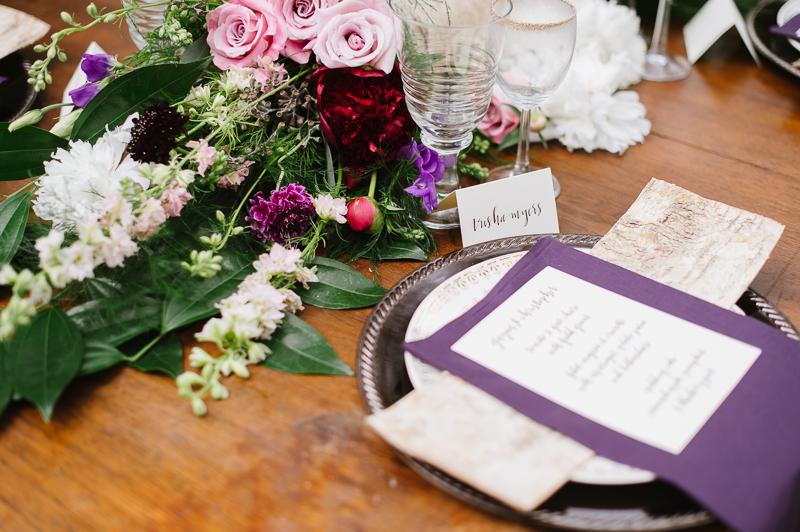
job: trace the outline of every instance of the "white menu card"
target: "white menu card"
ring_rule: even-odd
[[[524,285],[452,346],[452,350],[536,393],[595,422],[635,439],[674,454],[680,454],[750,368],[761,353],[760,349],[642,304],[548,266]]]

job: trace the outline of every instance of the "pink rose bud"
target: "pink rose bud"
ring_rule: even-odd
[[[384,222],[383,218],[383,214],[378,207],[377,203],[374,199],[366,197],[360,197],[351,201],[347,206],[347,221],[351,228],[357,231],[361,231],[367,234],[375,234],[381,230]]]

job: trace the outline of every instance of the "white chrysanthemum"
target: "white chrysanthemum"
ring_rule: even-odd
[[[130,139],[131,120],[138,115],[132,115],[123,125],[110,132],[106,132],[94,145],[84,141],[70,141],[70,151],[59,148],[51,161],[44,163],[46,174],[39,179],[39,187],[33,208],[35,213],[42,219],[53,221],[54,228],[71,229],[89,214],[98,212],[100,202],[105,198],[119,194],[121,190],[120,182],[127,177],[144,188],[149,187],[149,181],[138,172],[138,163],[132,160],[129,156],[122,160],[125,149]]]
[[[643,142],[651,127],[650,121],[645,118],[645,107],[639,102],[638,94],[632,91],[618,92],[612,95],[600,92],[588,92],[581,82],[573,80],[567,85],[568,91],[559,91],[548,105],[546,112],[551,119],[541,134],[547,139],[558,138],[570,151],[580,148],[590,152],[596,149],[601,149],[621,154],[629,147],[638,142]]]
[[[578,12],[578,23],[575,56],[580,56],[585,50],[591,50],[603,64],[614,64],[618,70],[619,84],[611,90],[624,88],[641,80],[645,61],[646,43],[639,33],[639,19],[633,9],[604,0],[575,0],[574,4]]]

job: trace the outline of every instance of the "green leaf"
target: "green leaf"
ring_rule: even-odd
[[[350,376],[354,374],[350,368],[339,358],[333,348],[322,335],[304,321],[290,313],[285,313],[283,322],[267,345],[272,350],[272,354],[260,364],[269,368],[289,373],[304,374],[343,375]]]
[[[414,260],[426,262],[428,261],[428,257],[420,247],[413,242],[406,240],[402,240],[392,244],[381,255],[381,260]]]
[[[187,47],[181,56],[180,63],[184,64],[194,62],[208,57],[211,55],[211,51],[207,41],[207,34],[204,35]]]
[[[14,256],[22,240],[26,228],[26,224],[31,204],[30,202],[33,192],[26,192],[9,198],[0,203],[0,264],[9,263]]]
[[[20,327],[10,341],[6,351],[5,364],[11,386],[16,392],[36,405],[45,421],[49,423],[55,403],[65,388],[79,371],[84,351],[84,342],[76,325],[64,312],[49,307],[33,317],[29,325]]]
[[[72,140],[83,140],[93,143],[106,132],[106,125],[110,130],[122,124],[131,113],[143,111],[152,105],[171,99],[175,100],[183,98],[196,83],[212,59],[208,58],[203,60],[185,64],[160,64],[141,67],[130,73],[113,80],[91,100],[74,124],[72,136]]]
[[[121,297],[122,293],[120,285],[110,279],[99,277],[97,278],[91,278],[84,280],[83,285],[87,296],[89,300],[98,300],[113,297]]]
[[[319,282],[309,284],[309,289],[298,289],[297,292],[304,303],[328,309],[338,309],[361,308],[373,305],[381,299],[386,290],[352,268],[335,260],[315,256],[308,264],[317,266],[317,275]]]
[[[183,372],[183,351],[181,343],[177,334],[173,333],[162,339],[153,346],[135,362],[129,363],[130,366],[145,372],[160,372],[175,378]],[[132,346],[138,342],[131,342]]]
[[[0,415],[5,410],[11,399],[13,389],[7,377],[7,372],[5,368],[5,362],[7,347],[5,342],[0,342]]]
[[[518,145],[520,133],[518,128],[513,130],[507,134],[505,136],[499,144],[497,148],[498,151],[503,151],[512,147],[516,147]]]
[[[85,344],[83,359],[77,376],[82,376],[92,374],[108,368],[120,362],[125,359],[124,354],[117,348],[109,344],[92,340],[87,340]]]
[[[162,306],[156,299],[142,297],[126,305],[107,299],[102,299],[90,301],[71,309],[68,314],[75,322],[81,332],[87,339],[116,346],[158,326],[161,321]]]
[[[214,304],[236,292],[239,284],[243,281],[245,277],[254,271],[251,260],[244,254],[226,248],[222,252],[223,260],[220,265],[222,269],[213,277],[209,279],[194,277],[189,279],[181,294],[169,296],[164,304],[163,319],[161,329],[162,334],[196,321],[216,315],[219,311]],[[192,294],[191,297],[184,294]]]
[[[0,123],[0,170],[0,181],[11,181],[37,177],[44,174],[44,162],[51,160],[54,152],[59,148],[69,149],[68,141],[42,129],[28,126],[12,132],[8,132],[8,123]]]

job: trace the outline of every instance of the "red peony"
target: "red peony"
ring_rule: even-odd
[[[317,84],[317,96],[323,134],[328,142],[336,148],[340,156],[341,165],[346,168],[346,186],[353,187],[362,176],[364,171],[381,159],[394,160],[399,150],[409,142],[414,124],[406,106],[399,69],[395,68],[388,75],[381,72],[347,68],[331,69],[322,66],[311,77]]]

